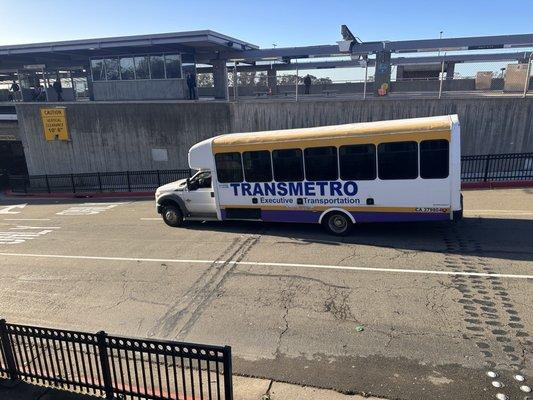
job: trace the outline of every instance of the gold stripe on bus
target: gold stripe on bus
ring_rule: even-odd
[[[414,141],[419,142],[423,140],[435,140],[439,139],[450,140],[451,134],[449,130],[441,130],[439,131],[411,132],[407,133],[361,135],[355,136],[346,136],[316,139],[311,137],[307,138],[304,137],[297,139],[280,142],[242,143],[244,144],[218,144],[214,141],[212,146],[214,154],[229,152],[242,152],[246,151],[271,150],[298,148],[302,149],[311,147],[334,146],[339,147],[343,145],[364,144],[375,144],[404,141]]]
[[[223,135],[214,138],[212,142],[216,145],[237,145],[272,142],[281,142],[298,140],[303,139],[328,139],[340,137],[348,137],[370,135],[381,135],[439,131],[450,131],[452,126],[452,120],[450,116],[438,116],[433,117],[402,119],[383,121],[355,123],[347,124],[313,127],[292,129],[276,130],[257,132],[239,133]]]
[[[240,209],[244,208],[249,209],[253,208],[255,209],[259,208],[262,210],[272,210],[295,211],[323,211],[335,208],[340,208],[347,211],[360,212],[399,212],[404,213],[427,212],[432,212],[449,213],[449,208],[436,207],[442,211],[422,211],[430,208],[424,207],[384,207],[362,206],[345,207],[340,204],[337,205],[333,204],[326,206],[315,206],[305,207],[304,205],[294,206],[272,206],[250,205],[221,205],[221,210],[236,209]],[[421,211],[417,210],[421,209]]]

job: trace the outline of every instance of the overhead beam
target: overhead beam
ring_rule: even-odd
[[[341,54],[337,45],[318,45],[316,46],[290,47],[284,48],[274,48],[250,50],[238,52],[224,52],[222,56],[227,59],[232,60],[240,60],[250,62],[271,59],[281,59],[286,58],[293,59],[297,58],[326,57]]]
[[[533,47],[533,34],[520,34],[516,35],[509,35],[489,36],[469,37],[415,40],[374,42],[364,43],[352,43],[350,50],[352,54],[364,54],[375,53],[379,51],[388,51],[394,53],[409,52],[407,53],[420,52],[453,51],[472,50],[500,49],[507,48]]]
[[[450,63],[486,62],[509,61],[514,61],[529,58],[530,52],[509,52],[507,53],[481,54],[469,54],[415,57],[400,57],[392,58],[391,63],[393,65],[434,64],[440,64],[442,61]],[[238,65],[237,70],[241,72],[266,71],[270,70],[283,71],[301,69],[299,70],[320,69],[350,68],[365,67],[364,61],[346,60],[334,60],[332,61],[316,61],[301,63],[279,63],[251,65]],[[197,67],[198,73],[208,73],[212,72],[212,67]],[[368,65],[375,66],[375,60],[369,58]],[[229,65],[230,71],[233,66]]]

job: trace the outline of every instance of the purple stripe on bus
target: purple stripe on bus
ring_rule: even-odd
[[[357,223],[376,222],[405,222],[428,221],[442,221],[451,219],[448,213],[401,212],[350,212]],[[270,222],[284,222],[307,223],[317,223],[322,212],[320,211],[294,210],[262,210],[261,215],[263,221]],[[221,216],[223,220],[227,218],[225,210],[221,210]]]
[[[351,212],[356,222],[364,223],[365,222],[393,222],[438,221],[449,220],[450,218],[449,214],[445,213],[433,213],[411,212]]]

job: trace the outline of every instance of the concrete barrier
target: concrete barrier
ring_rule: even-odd
[[[76,103],[62,103],[67,109],[67,118],[71,141],[65,142],[45,142],[39,111],[43,104],[16,104],[21,134],[30,175],[49,174],[187,168],[187,150],[194,144],[206,138],[225,133],[295,128],[358,122],[452,114],[459,114],[462,132],[462,155],[475,154],[524,152],[533,152],[533,99],[511,98],[400,99],[392,99],[295,101],[257,101],[245,103],[208,102]],[[167,160],[154,160],[153,149],[166,150]]]

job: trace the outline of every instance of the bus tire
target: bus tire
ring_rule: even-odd
[[[183,223],[183,214],[178,206],[172,204],[168,204],[163,206],[162,215],[164,221],[168,226],[175,227],[180,227]]]
[[[331,212],[324,217],[322,223],[323,227],[331,234],[338,236],[344,236],[348,235],[352,228],[353,224],[349,216],[341,212]]]

